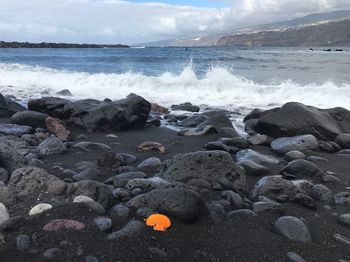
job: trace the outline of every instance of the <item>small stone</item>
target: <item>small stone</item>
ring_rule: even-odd
[[[88,142],[79,142],[72,147],[77,148],[90,152],[88,151],[95,150],[109,151],[112,149],[107,145],[102,143]]]
[[[287,152],[284,156],[284,159],[289,162],[293,161],[294,160],[301,159],[305,159],[306,157],[306,155],[302,152],[294,150],[295,151],[291,151]]]
[[[138,209],[137,208],[136,215],[137,217],[141,219],[145,219],[147,218],[155,212],[150,208],[146,207],[142,207]]]
[[[260,213],[267,212],[273,212],[278,213],[280,214],[284,212],[284,209],[282,205],[276,202],[272,201],[266,202],[261,202],[261,201],[253,204],[253,211],[258,214]]]
[[[92,180],[97,180],[98,176],[101,172],[97,169],[95,168],[89,168],[77,174],[72,177],[75,181]]]
[[[58,248],[53,248],[46,250],[43,254],[43,256],[47,258],[48,259],[55,259],[59,257],[63,254],[62,250]]]
[[[243,167],[245,171],[246,175],[251,176],[256,176],[254,177],[260,176],[264,176],[270,173],[270,170],[267,168],[250,160],[242,160],[244,161],[239,161],[237,164]]]
[[[108,235],[107,238],[110,240],[123,238],[127,237],[131,237],[136,235],[142,232],[142,231],[145,227],[145,224],[141,222],[136,220],[132,220],[121,229],[113,232]]]
[[[334,234],[333,238],[334,236],[334,238],[337,242],[345,244],[350,246],[350,238],[347,237],[340,234]]]
[[[8,211],[6,207],[3,203],[0,202],[0,226],[6,221],[10,218]]]
[[[241,210],[236,210],[232,211],[227,214],[227,218],[234,218],[238,216],[247,216],[251,217],[256,216],[258,215],[253,211],[249,209],[239,209]]]
[[[56,137],[53,136],[48,138],[41,143],[39,145],[37,148],[39,155],[44,156],[59,154],[60,154],[66,151],[67,150],[64,144],[61,140]]]
[[[19,235],[16,240],[17,249],[20,251],[24,251],[29,249],[30,248],[31,240],[30,242],[30,237],[28,235],[24,234],[20,235]]]
[[[112,226],[112,220],[110,218],[106,217],[98,217],[94,219],[95,223],[95,224],[99,230],[104,232],[105,231],[109,230]]]
[[[129,208],[121,204],[116,204],[118,205],[113,206],[109,211],[110,216],[114,218],[119,220],[123,220],[127,218],[129,216],[129,212],[130,212]]]
[[[290,240],[306,242],[310,242],[311,240],[311,236],[308,229],[302,220],[299,219],[295,217],[289,216],[285,216],[281,217],[275,222],[274,227],[280,234],[290,239]]]
[[[287,252],[287,257],[290,262],[307,262],[306,260],[301,257],[301,256],[294,252]]]
[[[348,226],[350,227],[350,213],[346,214],[343,214],[338,216],[338,222],[343,225]]]
[[[52,207],[52,205],[44,203],[40,203],[42,204],[39,204],[35,206],[30,210],[29,215],[31,216],[40,214],[46,211],[51,209]]]
[[[80,203],[87,207],[88,208],[96,212],[96,213],[103,214],[105,213],[105,210],[103,206],[91,198],[87,196],[81,195],[74,197],[73,203]]]
[[[89,255],[85,258],[85,262],[99,262],[99,261],[95,256]]]
[[[67,187],[67,183],[61,180],[55,180],[48,184],[47,192],[50,194],[59,196],[63,194],[65,191]]]
[[[331,190],[327,187],[325,185],[319,184],[317,184],[313,186],[313,189],[311,194],[312,198],[316,200],[317,201],[323,202],[327,202],[331,200],[332,196],[333,195]]]

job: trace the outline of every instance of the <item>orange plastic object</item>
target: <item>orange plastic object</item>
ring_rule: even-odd
[[[171,222],[169,218],[167,216],[160,214],[153,214],[149,216],[146,221],[146,225],[149,226],[153,227],[154,230],[159,231],[165,231],[171,226]]]

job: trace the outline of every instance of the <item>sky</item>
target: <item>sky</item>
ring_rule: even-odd
[[[157,1],[137,0],[13,0],[0,0],[0,40],[9,41],[92,43],[117,43],[134,44],[172,38],[202,34],[209,34],[234,28],[295,18],[315,12],[325,12],[342,9],[350,9],[350,0],[188,0],[161,0]]]

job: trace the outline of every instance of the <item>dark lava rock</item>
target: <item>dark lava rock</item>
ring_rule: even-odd
[[[7,97],[4,97],[1,93],[0,95],[0,117],[1,117],[5,118],[10,117],[17,112],[23,111],[27,109],[26,108]]]
[[[188,103],[184,103],[179,105],[172,105],[171,108],[172,110],[177,111],[182,111],[195,112],[199,112],[200,108],[197,106],[190,104],[192,103],[186,102]]]
[[[294,197],[296,193],[296,187],[289,181],[276,176],[265,176],[258,181],[250,193],[253,200],[260,196],[264,196],[276,201],[283,202],[288,201]]]
[[[170,161],[165,161],[161,167],[159,176],[164,179],[171,182],[188,180],[192,178],[201,178],[210,181],[217,181],[224,177],[238,190],[246,191],[246,179],[244,169],[236,164],[229,153],[222,151],[199,151],[194,153],[179,154],[175,155]]]
[[[317,165],[309,161],[302,159],[297,159],[299,160],[294,160],[281,170],[280,173],[285,176],[290,178],[311,177],[313,177],[317,175],[323,175],[324,173]]]
[[[35,127],[35,128],[40,127],[44,128],[47,126],[46,125],[45,121],[47,117],[47,115],[42,113],[28,110],[23,111],[19,112],[18,112],[11,116],[11,123],[15,124],[20,125]]]
[[[341,146],[342,148],[346,149],[350,149],[350,134],[340,134],[335,138],[335,142]]]
[[[91,130],[101,129],[104,130],[119,130],[141,128],[145,125],[151,108],[151,104],[141,97],[134,94],[131,94],[125,99],[109,102],[103,102],[91,99],[81,100],[74,102],[65,99],[52,97],[46,97],[39,99],[29,101],[28,106],[30,110],[41,112],[60,119],[65,120],[69,123]]]
[[[270,110],[264,112],[252,113],[245,119],[255,118],[259,119],[256,126],[254,127],[256,132],[276,137],[282,137],[295,136],[309,134],[313,135],[317,138],[323,140],[333,140],[338,135],[342,133],[350,133],[350,112],[343,108],[321,109],[304,105],[300,103],[292,102],[284,105],[283,107]]]
[[[275,222],[274,227],[275,230],[282,235],[290,239],[290,240],[306,242],[310,242],[311,240],[311,236],[309,231],[307,227],[302,220],[299,219],[295,217],[289,216],[285,216],[280,218]]]
[[[64,89],[56,93],[57,95],[64,96],[72,96],[72,92],[71,94],[70,90],[66,89]]]
[[[199,125],[198,128],[201,128],[206,126],[210,126],[214,127],[217,131],[217,133],[219,133],[221,128],[225,128],[227,127],[234,128],[231,121],[226,115],[223,111],[211,111],[203,113],[208,117],[208,118]],[[238,134],[237,132],[237,136],[239,136]]]
[[[0,134],[3,135],[12,135],[20,137],[21,136],[25,134],[28,134],[32,132],[32,127],[28,126],[24,126],[13,124],[0,124]]]
[[[39,155],[44,156],[58,154],[60,154],[66,151],[67,149],[62,141],[56,137],[53,136],[48,138],[41,143],[39,145],[37,148]]]
[[[149,207],[158,212],[177,218],[185,222],[193,222],[198,219],[204,210],[205,205],[201,195],[194,191],[188,189],[182,188],[168,188],[164,189],[155,189],[148,193],[141,195],[136,196],[127,203],[128,206],[136,208],[139,208],[143,206]]]
[[[197,126],[201,123],[207,119],[207,117],[205,115],[201,114],[197,114],[190,116],[183,120],[178,124],[185,127],[193,127]]]

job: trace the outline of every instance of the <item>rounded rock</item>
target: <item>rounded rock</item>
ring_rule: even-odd
[[[338,222],[343,225],[348,226],[350,227],[350,213],[346,214],[343,214],[338,216]]]
[[[40,203],[42,204],[39,204],[35,206],[29,211],[29,215],[31,216],[40,214],[46,211],[51,209],[52,207],[52,205],[44,203]]]
[[[303,221],[298,218],[290,216],[285,216],[281,217],[275,222],[274,227],[277,232],[293,241],[310,242],[311,240],[311,236],[309,231],[307,227]]]

